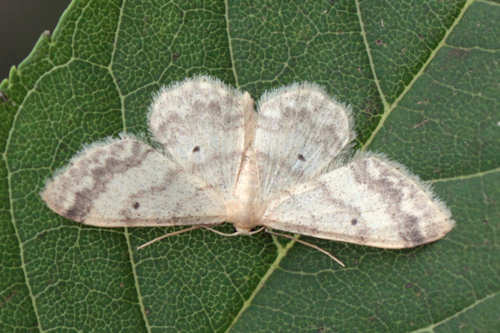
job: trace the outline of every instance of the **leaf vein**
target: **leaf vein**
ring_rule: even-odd
[[[229,7],[229,0],[224,0],[225,9],[225,13],[226,31],[228,41],[229,55],[230,53],[231,66],[235,82],[235,86],[236,88],[240,88],[239,81],[237,73],[235,66],[236,62],[235,61],[234,54],[232,46],[232,41],[230,31]]]
[[[400,95],[396,98],[392,104],[386,107],[384,102],[384,112],[377,126],[368,139],[361,148],[362,151],[365,151],[373,141],[376,136],[382,127],[389,116],[397,107],[399,103],[406,95],[411,89],[415,83],[425,71],[428,67],[437,54],[445,44],[446,40],[455,27],[461,20],[469,7],[475,0],[467,0],[460,12],[450,26],[446,31],[441,40],[436,46],[422,66],[418,72],[414,76],[407,86],[403,89]],[[357,3],[359,9],[358,0],[356,0],[356,5]]]
[[[293,246],[297,242],[293,241],[289,241],[285,247],[277,247],[278,254],[273,263],[269,267],[269,268],[263,276],[256,287],[252,292],[248,299],[243,303],[243,305],[238,313],[234,318],[232,322],[226,330],[225,332],[229,332],[236,324],[244,312],[251,306],[252,302],[256,296],[264,286],[266,282],[271,276],[279,267],[280,262],[285,258],[288,252]],[[274,241],[276,236],[272,236]],[[296,235],[296,239],[300,236]]]
[[[434,332],[434,329],[440,325],[444,324],[449,321],[459,316],[464,313],[465,313],[476,306],[500,294],[500,292],[494,292],[482,298],[475,301],[475,302],[461,310],[446,318],[434,324],[432,324],[424,328],[419,329],[411,332],[417,333],[415,332]]]
[[[445,178],[432,179],[428,181],[431,183],[445,182],[452,181],[465,180],[485,176],[489,174],[496,173],[500,172],[500,166],[499,168],[491,169],[492,170],[483,171],[467,175],[463,175]]]

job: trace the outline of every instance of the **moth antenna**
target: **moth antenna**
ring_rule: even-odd
[[[145,243],[138,247],[137,246],[137,250],[143,249],[144,248],[152,244],[157,241],[161,240],[168,237],[177,235],[194,230],[204,227],[203,225],[197,225],[195,226],[189,227],[184,229],[169,233],[163,235],[155,238],[152,240]]]
[[[264,227],[262,227],[254,231],[246,232],[237,231],[233,233],[225,233],[217,230],[209,226],[204,225],[200,227],[202,227],[215,233],[222,236],[229,237],[241,235],[253,235],[262,231],[266,228]]]
[[[289,235],[282,233],[275,232],[268,229],[264,230],[270,234],[290,239],[307,246],[312,248],[328,256],[336,262],[343,267],[346,267],[344,263],[327,251],[323,249],[318,246],[308,242],[298,239],[295,238]]]

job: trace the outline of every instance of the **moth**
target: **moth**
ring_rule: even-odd
[[[391,249],[410,248],[437,240],[445,236],[455,224],[447,207],[436,198],[429,187],[401,165],[375,153],[359,152],[349,159],[350,144],[355,137],[350,109],[332,98],[319,86],[309,83],[294,84],[264,93],[257,104],[257,113],[250,93],[237,91],[214,78],[199,76],[162,88],[155,96],[148,115],[149,126],[156,148],[133,136],[126,134],[117,139],[109,138],[86,147],[48,181],[41,195],[48,207],[61,216],[88,225],[103,227],[133,227],[192,226],[188,230],[211,227],[226,222],[232,223],[236,231],[233,235],[252,234],[265,228],[270,233],[277,230],[325,239]]]

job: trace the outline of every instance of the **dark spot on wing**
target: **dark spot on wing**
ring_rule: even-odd
[[[302,154],[298,154],[297,158],[299,158],[297,159],[303,162],[307,161],[306,160],[305,158]]]
[[[199,152],[200,151],[200,147],[199,146],[195,146],[192,151],[194,153]]]

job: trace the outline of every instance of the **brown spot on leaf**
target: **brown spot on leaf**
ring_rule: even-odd
[[[413,126],[414,129],[418,128],[426,124],[429,120],[427,119],[424,120],[418,123]]]
[[[6,94],[2,92],[0,92],[0,100],[1,100],[6,103],[9,100]]]
[[[6,304],[10,302],[12,298],[16,295],[17,291],[15,290],[13,290],[10,294],[6,296],[2,302],[0,302],[0,308],[1,308]]]

